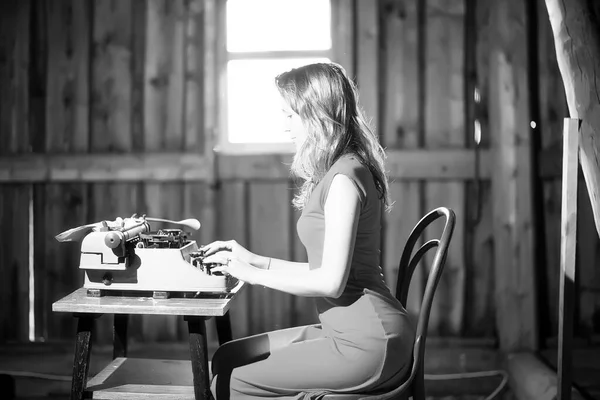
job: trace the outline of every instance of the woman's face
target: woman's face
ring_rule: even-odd
[[[282,102],[282,106],[283,126],[284,133],[290,136],[295,146],[296,150],[299,150],[302,145],[307,137],[307,131],[299,115],[292,110],[285,102]]]

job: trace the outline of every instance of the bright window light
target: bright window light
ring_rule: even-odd
[[[234,143],[258,143],[291,142],[290,138],[283,134],[281,123],[282,122],[280,97],[275,84],[275,77],[280,73],[295,67],[315,62],[326,62],[328,59],[271,59],[267,60],[233,60],[228,62],[228,120],[229,142]]]
[[[329,0],[227,0],[227,51],[232,52],[282,51],[299,50],[326,50],[331,48],[331,41],[330,26],[331,14]]]
[[[226,65],[227,86],[226,99],[222,104],[225,109],[225,134],[221,141],[223,146],[237,149],[261,145],[283,145],[284,151],[293,150],[290,138],[283,133],[282,125],[280,97],[275,86],[275,78],[278,74],[300,66],[316,62],[329,62],[331,58],[331,13],[329,0],[227,0],[226,13],[227,60]]]

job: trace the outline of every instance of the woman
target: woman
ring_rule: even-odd
[[[279,75],[275,81],[282,98],[285,132],[291,135],[297,149],[291,168],[292,172],[304,181],[293,202],[302,212],[297,224],[298,234],[307,251],[308,263],[292,262],[253,254],[234,241],[216,242],[204,246],[205,262],[223,264],[215,269],[254,285],[260,285],[296,295],[315,297],[321,325],[291,328],[233,341],[220,347],[213,358],[213,394],[217,398],[316,398],[325,393],[336,393],[385,390],[397,384],[409,369],[415,335],[406,311],[390,292],[384,281],[380,265],[380,224],[382,211],[387,207],[387,178],[384,172],[384,152],[376,136],[367,126],[357,103],[357,90],[340,65],[322,63],[304,66]]]

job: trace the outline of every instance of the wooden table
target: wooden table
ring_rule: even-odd
[[[81,288],[54,303],[51,308],[55,312],[70,312],[78,319],[71,394],[71,400],[84,399],[84,392],[94,392],[93,398],[177,398],[210,399],[210,389],[205,318],[216,317],[218,338],[220,344],[232,339],[228,310],[244,285],[241,281],[231,292],[222,298],[180,298],[158,299],[151,297],[136,297],[116,296],[88,297],[86,289]],[[117,390],[111,391],[107,382],[108,378],[116,376],[118,370],[126,365],[129,370],[139,370],[140,365],[135,363],[133,359],[127,359],[127,324],[129,314],[172,315],[181,315],[188,322],[191,368],[193,380],[193,392],[191,386],[163,385],[159,392],[153,392],[155,385],[123,385]],[[114,314],[113,362],[91,380],[87,382],[92,344],[93,321],[103,314]],[[190,361],[182,361],[179,365],[173,361],[146,360],[148,375],[152,372],[160,374],[163,368],[167,370],[187,365],[189,370]],[[141,392],[149,389],[148,393]]]

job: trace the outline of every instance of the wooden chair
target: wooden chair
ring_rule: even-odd
[[[386,393],[374,393],[328,394],[323,397],[324,400],[387,399],[407,398],[411,396],[416,400],[425,400],[424,383],[424,367],[423,363],[428,322],[435,291],[443,269],[455,224],[455,212],[448,208],[441,207],[431,211],[422,218],[413,229],[409,237],[400,260],[396,294],[397,299],[406,307],[410,281],[414,271],[425,253],[432,248],[437,247],[430,270],[419,314],[413,351],[413,358],[410,373],[401,385]],[[260,334],[238,340],[234,340],[221,347],[217,350],[225,355],[219,358],[226,361],[234,358],[243,359],[247,362],[257,361],[268,355],[268,340],[264,334]],[[413,254],[413,250],[423,232],[429,225],[440,217],[445,217],[445,225],[440,239],[433,239],[426,242]],[[217,374],[236,365],[218,365],[212,362],[212,373]],[[250,340],[253,345],[248,345]]]
[[[324,396],[322,400],[350,400],[363,399],[367,400],[407,399],[411,397],[415,400],[425,400],[424,377],[424,361],[425,345],[430,312],[435,292],[443,270],[455,224],[455,214],[452,209],[441,207],[431,211],[422,218],[413,229],[404,248],[399,265],[399,272],[397,282],[396,297],[406,308],[409,288],[413,272],[425,253],[432,248],[437,247],[431,266],[419,314],[413,351],[413,358],[410,373],[399,386],[386,393],[376,393],[328,394]],[[423,232],[429,225],[440,217],[445,217],[445,224],[440,239],[433,239],[426,242],[413,254],[413,250]]]

